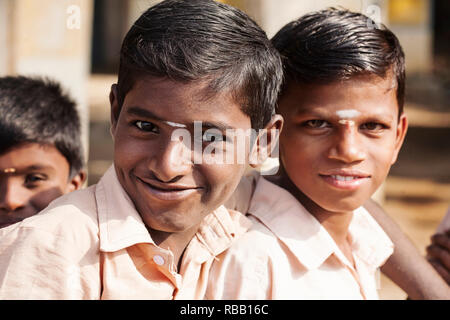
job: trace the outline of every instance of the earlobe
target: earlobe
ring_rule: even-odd
[[[282,129],[284,120],[282,116],[278,114],[275,114],[266,126],[259,132],[253,148],[250,155],[250,164],[254,169],[260,166],[270,157],[277,157],[278,145],[279,136]]]
[[[67,193],[73,191],[81,189],[83,187],[85,180],[86,182],[87,175],[85,171],[84,170],[80,170],[74,177],[72,177],[68,184],[68,188]]]
[[[400,117],[397,128],[396,137],[396,144],[395,151],[391,164],[392,165],[397,161],[398,155],[403,143],[406,136],[407,131],[408,127],[408,120],[406,114],[403,113]]]

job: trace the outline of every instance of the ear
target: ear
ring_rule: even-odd
[[[110,129],[112,137],[114,138],[114,134],[120,112],[120,109],[118,101],[117,88],[117,84],[112,84],[111,89],[109,96],[110,106],[110,111],[111,127]]]
[[[408,126],[408,121],[407,117],[405,113],[402,113],[398,122],[397,130],[396,131],[396,135],[395,148],[391,164],[392,165],[397,161],[398,155],[398,154],[403,143],[407,132]]]
[[[269,157],[274,156],[278,156],[278,154],[274,154],[274,151],[277,150],[277,146],[281,130],[283,126],[284,120],[282,116],[276,113],[269,122],[263,129],[259,131],[258,135],[251,150],[249,162],[252,167],[256,168],[262,165]]]
[[[66,193],[81,189],[83,187],[85,180],[86,182],[87,175],[85,170],[80,170],[75,176],[71,178],[66,189]]]

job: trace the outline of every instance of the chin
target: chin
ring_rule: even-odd
[[[324,209],[330,212],[337,212],[335,213],[344,212],[348,212],[353,211],[357,209],[364,204],[359,201],[342,199],[332,202],[322,203],[318,204]]]
[[[147,217],[143,219],[146,225],[152,229],[163,232],[172,233],[183,232],[193,227],[195,218],[190,219],[186,219],[184,215],[180,215],[174,212],[161,212],[156,216]]]

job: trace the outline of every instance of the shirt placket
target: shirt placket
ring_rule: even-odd
[[[173,284],[174,288],[174,294],[181,287],[182,281],[182,276],[177,273],[177,269],[174,263],[174,258],[172,252],[169,251],[152,244],[139,244],[140,249],[143,254],[145,259],[150,267],[155,268],[160,272]]]
[[[177,273],[176,267],[174,264],[174,259],[171,253],[164,250],[158,250],[151,258],[157,269],[162,273],[174,284],[177,289],[181,287],[182,278],[180,274]]]
[[[336,249],[335,254],[338,259],[350,273],[357,283],[360,290],[360,293],[364,300],[367,300],[366,294],[365,294],[361,280],[359,275],[357,271],[350,263],[347,258],[343,255],[343,253]],[[357,257],[352,253],[353,258],[355,262],[356,268],[357,266]]]

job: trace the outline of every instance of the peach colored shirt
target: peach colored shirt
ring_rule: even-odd
[[[185,251],[180,270],[174,265],[172,253],[155,245],[141,218],[130,199],[118,181],[114,168],[110,167],[98,184],[83,190],[73,192],[54,201],[42,212],[19,223],[0,230],[0,299],[202,299],[205,293],[209,269],[215,257],[229,247],[235,238],[247,230],[251,223],[242,215],[222,206],[207,216]]]
[[[356,210],[349,227],[351,246],[356,268],[348,261],[326,230],[290,193],[259,176],[248,210],[248,216],[254,222],[249,231],[237,240],[230,249],[218,256],[211,269],[206,298],[211,299],[378,299],[376,271],[393,252],[393,243],[366,210],[361,207]],[[228,206],[243,206],[242,195],[238,190],[234,198],[228,202]],[[248,188],[253,183],[243,181],[239,187]]]

